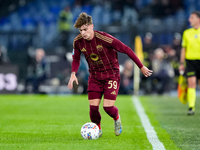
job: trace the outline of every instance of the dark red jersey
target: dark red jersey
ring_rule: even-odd
[[[117,52],[121,52],[126,54],[136,63],[139,68],[143,68],[143,65],[131,48],[130,48],[117,39],[110,35],[104,32],[96,31],[94,31],[94,38],[91,40],[87,40],[83,39],[81,34],[80,34],[74,39],[73,48],[72,72],[77,72],[80,62],[80,57],[81,53],[83,53],[88,63],[89,67],[90,76],[99,79],[103,79],[108,78],[115,77],[119,76],[119,68],[118,57]]]

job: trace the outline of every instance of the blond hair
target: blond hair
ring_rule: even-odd
[[[93,21],[91,16],[86,14],[87,13],[80,13],[80,14],[74,25],[75,28],[80,28],[81,26],[86,24],[87,25],[93,24]]]

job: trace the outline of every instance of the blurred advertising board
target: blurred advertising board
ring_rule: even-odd
[[[17,79],[18,81],[18,67],[15,65],[0,65],[0,94],[3,94],[16,93],[17,88],[18,84]]]

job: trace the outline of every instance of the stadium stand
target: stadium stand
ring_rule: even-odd
[[[181,33],[188,26],[187,21],[188,16],[192,11],[200,9],[200,0],[188,0],[178,1],[169,0],[170,3],[173,9],[173,13],[167,15],[162,18],[158,18],[152,15],[152,7],[154,0],[136,0],[131,3],[127,0],[124,1],[118,0],[118,5],[114,5],[113,1],[105,0],[65,0],[9,0],[5,1],[1,0],[0,3],[1,8],[0,15],[0,44],[7,48],[8,54],[12,63],[17,63],[18,65],[23,64],[22,58],[26,59],[27,52],[30,47],[38,48],[39,47],[44,48],[47,53],[54,53],[56,55],[55,51],[60,50],[58,23],[59,13],[65,6],[70,6],[73,17],[73,22],[75,21],[80,12],[86,12],[94,18],[95,29],[99,30],[114,29],[118,30],[112,30],[112,34],[114,35],[125,43],[130,46],[132,45],[130,38],[132,35],[120,33],[120,30],[124,30],[128,26],[133,27],[137,30],[137,34],[141,35],[143,40],[146,33],[150,31],[153,35],[153,41],[160,45],[172,44],[173,38],[175,32]],[[68,42],[72,43],[74,38],[78,32],[72,28]],[[23,79],[25,72],[26,65],[22,65],[20,79]],[[19,56],[18,52],[23,52]],[[68,49],[72,49],[71,45]],[[123,17],[122,22],[120,17]]]

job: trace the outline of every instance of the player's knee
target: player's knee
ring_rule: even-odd
[[[191,88],[196,88],[196,82],[188,82],[188,87]]]

